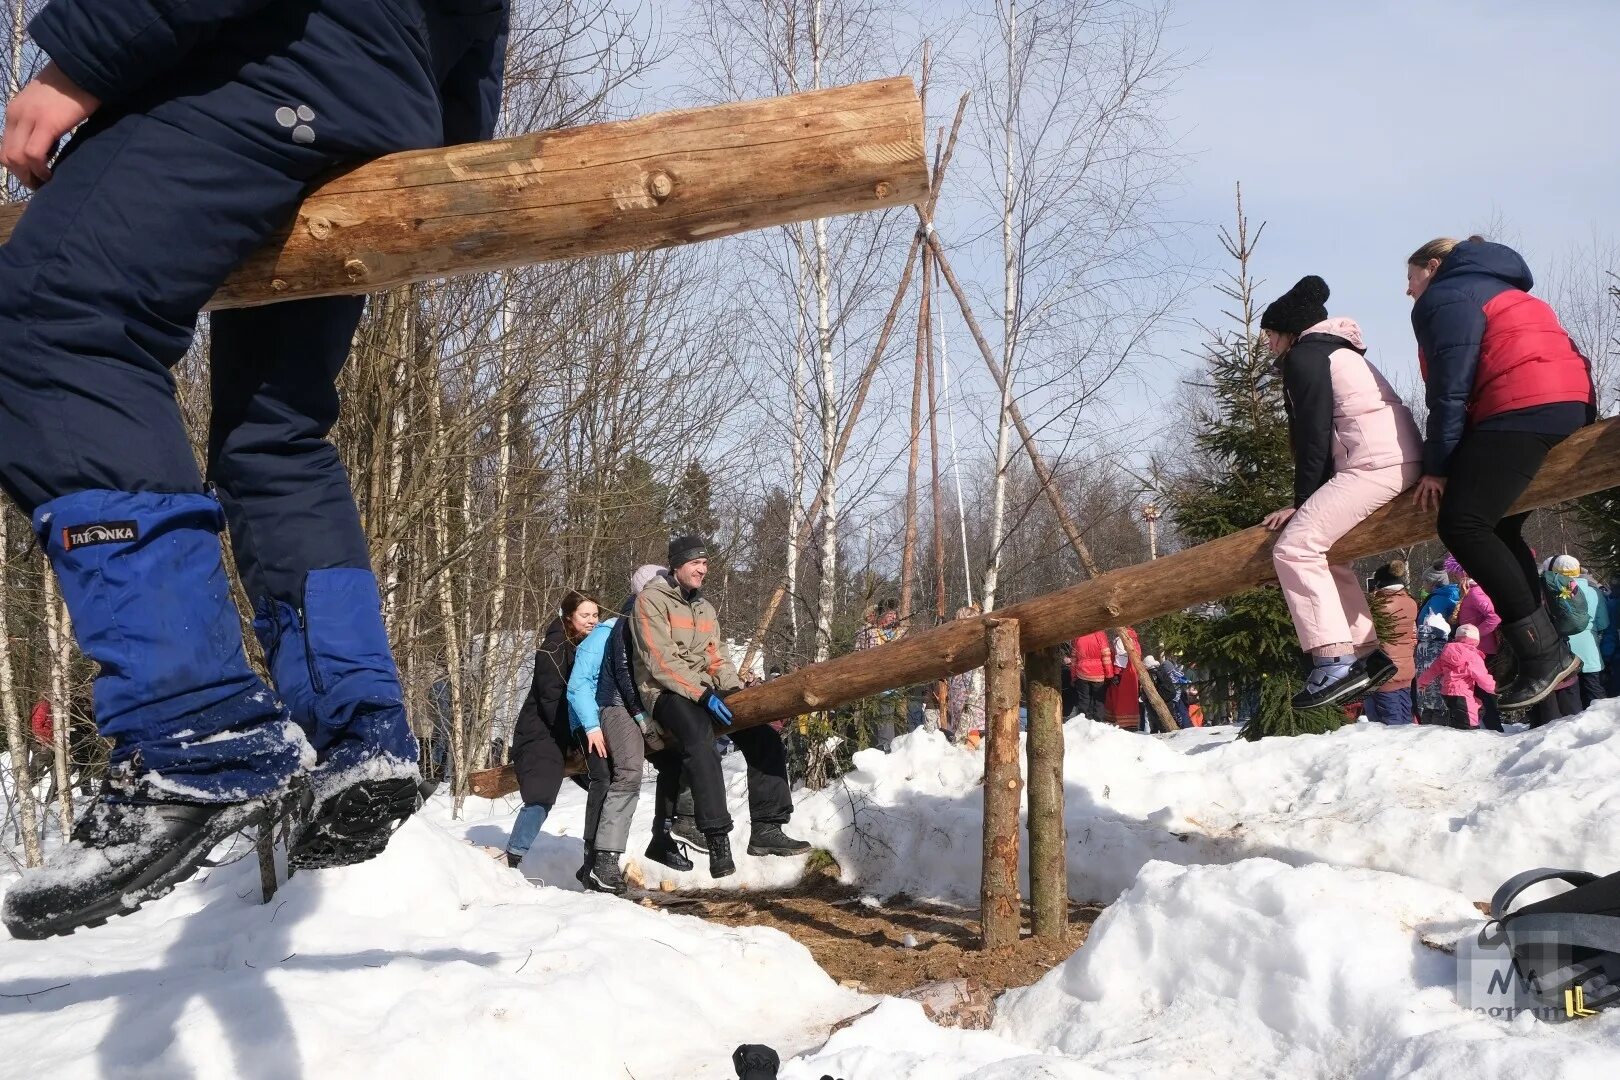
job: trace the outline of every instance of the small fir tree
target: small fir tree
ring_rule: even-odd
[[[1192,433],[1195,449],[1191,464],[1172,484],[1167,500],[1175,528],[1188,544],[1203,543],[1255,525],[1269,512],[1292,504],[1293,463],[1280,385],[1260,335],[1253,280],[1248,266],[1265,224],[1250,235],[1238,187],[1236,233],[1223,229],[1220,238],[1237,267],[1217,289],[1237,306],[1226,311],[1236,329],[1213,331],[1202,352],[1208,375],[1197,384],[1208,396],[1194,406]],[[1334,730],[1344,721],[1339,709],[1293,710],[1289,700],[1302,686],[1302,653],[1280,589],[1269,586],[1237,593],[1216,604],[1166,617],[1155,628],[1165,643],[1185,656],[1203,678],[1202,700],[1251,716],[1244,733],[1247,738]]]

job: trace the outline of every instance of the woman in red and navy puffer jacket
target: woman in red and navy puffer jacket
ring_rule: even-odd
[[[1514,249],[1475,236],[1464,242],[1437,239],[1417,250],[1407,262],[1408,293],[1416,301],[1412,315],[1427,392],[1428,417],[1423,475],[1414,496],[1421,507],[1439,507],[1438,533],[1464,569],[1493,600],[1501,619],[1500,638],[1515,654],[1519,674],[1498,699],[1505,710],[1537,704],[1580,667],[1546,610],[1535,559],[1520,533],[1528,514],[1506,515],[1536,475],[1550,449],[1595,418],[1595,396],[1590,367],[1548,304],[1529,294],[1534,280],[1526,263]]]

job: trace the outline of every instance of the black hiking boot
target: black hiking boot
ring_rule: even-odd
[[[73,828],[70,843],[41,870],[27,873],[4,894],[3,922],[15,938],[40,939],[69,933],[81,926],[100,926],[108,919],[134,912],[146,902],[162,897],[203,867],[211,850],[236,832],[254,826],[266,827],[281,812],[283,796],[266,797],[237,803],[202,804],[115,794],[106,786]]]
[[[1554,692],[1560,683],[1580,672],[1582,663],[1569,649],[1567,640],[1557,630],[1547,609],[1543,606],[1526,618],[1499,626],[1499,638],[1512,652],[1517,662],[1517,672],[1510,685],[1499,691],[1498,706],[1504,712],[1525,709],[1538,704]]]
[[[679,842],[667,831],[655,830],[645,853],[645,858],[680,872],[690,872],[694,867],[694,863],[689,857],[686,845]]]
[[[319,800],[308,787],[302,793],[298,832],[289,850],[289,866],[299,870],[335,868],[364,862],[382,853],[395,829],[420,807],[421,799],[416,778],[398,777],[388,779],[359,781]]]
[[[732,856],[729,833],[725,832],[716,832],[707,835],[710,877],[717,879],[729,876],[736,872],[736,866]]]
[[[582,883],[588,891],[609,893],[622,896],[627,891],[627,883],[621,872],[619,864],[621,852],[601,850],[594,852],[592,863],[586,868],[582,878]]]
[[[507,867],[515,869],[520,867],[526,853],[515,853],[507,850],[504,855]]]
[[[576,872],[575,876],[577,881],[584,887],[589,888],[587,878],[592,868],[595,858],[595,850],[593,846],[587,843],[584,847],[583,858],[581,866]]]
[[[746,852],[751,856],[795,856],[809,852],[811,844],[787,835],[780,824],[757,824],[752,827]]]
[[[707,835],[698,828],[694,817],[682,816],[676,816],[671,831],[676,838],[683,842],[692,850],[705,854],[709,851]]]

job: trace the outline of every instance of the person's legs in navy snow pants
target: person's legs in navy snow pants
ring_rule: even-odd
[[[442,120],[422,37],[381,0],[268,8],[249,39],[218,35],[207,56],[176,74],[172,92],[139,111],[106,106],[74,139],[0,251],[0,483],[33,523],[61,583],[82,650],[101,665],[94,710],[116,766],[177,798],[232,802],[275,791],[299,768],[303,746],[272,695],[247,665],[220,555],[221,508],[203,487],[176,402],[171,368],[187,352],[199,312],[237,265],[292,219],[309,183],[338,165],[397,149],[434,145],[443,138]],[[257,529],[252,541],[267,582],[296,567],[355,570],[349,535],[331,525],[351,513],[328,499],[319,468],[304,475],[309,512],[289,528]],[[381,658],[369,628],[343,624],[312,646],[305,679],[319,686],[357,684],[364,705],[378,707]],[[264,317],[284,338],[260,345],[261,360],[296,381],[299,362],[329,382],[333,355],[304,353],[288,310]],[[376,594],[353,576],[313,590],[309,603],[346,611]],[[288,496],[239,477],[236,502],[251,524],[255,499]],[[311,734],[330,732],[364,710],[353,703],[315,715]],[[265,427],[312,432],[301,403]],[[217,60],[239,49],[239,75],[220,76]],[[323,327],[327,332],[358,309],[351,301]],[[218,465],[236,453],[227,433]],[[294,452],[281,465],[315,460]],[[313,525],[324,539],[302,536]]]

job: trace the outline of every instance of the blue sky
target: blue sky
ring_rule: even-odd
[[[1267,222],[1255,265],[1262,301],[1272,299],[1305,273],[1321,274],[1333,289],[1330,311],[1360,320],[1374,360],[1404,392],[1417,388],[1418,375],[1404,288],[1404,258],[1433,236],[1485,231],[1520,248],[1544,282],[1552,265],[1593,240],[1620,245],[1620,64],[1620,0],[1471,0],[1356,0],[1331,4],[1276,0],[1178,0],[1168,44],[1187,66],[1164,110],[1188,161],[1165,211],[1184,233],[1183,256],[1208,281],[1226,268],[1216,230],[1233,219],[1233,183],[1242,180],[1250,223]],[[1112,401],[1091,409],[1093,430],[1131,433],[1120,449],[1133,456],[1156,448],[1158,425],[1148,422],[1196,363],[1182,353],[1202,340],[1199,324],[1219,323],[1224,302],[1208,285],[1193,289],[1174,327],[1158,343],[1159,358],[1141,365]],[[923,16],[942,26],[988,4],[939,0]],[[667,107],[669,89],[684,77],[677,61],[646,87],[653,107]],[[657,4],[660,24],[673,36],[685,4],[671,0]],[[988,446],[995,432],[963,424],[963,449]],[[933,101],[940,110],[961,91],[937,76]],[[971,344],[963,336],[951,344],[953,363],[967,360]]]
[[[1544,278],[1550,264],[1593,236],[1620,236],[1620,126],[1614,115],[1620,96],[1620,3],[1609,0],[1510,3],[1499,0],[1377,0],[1332,4],[1200,0],[1177,5],[1175,44],[1195,61],[1171,107],[1192,154],[1177,207],[1187,221],[1217,223],[1231,218],[1231,184],[1242,178],[1250,217],[1269,221],[1257,258],[1263,297],[1274,297],[1305,272],[1322,274],[1334,290],[1331,310],[1361,320],[1375,360],[1399,383],[1418,378],[1402,275],[1405,255],[1433,235],[1465,235],[1498,223]],[[1218,265],[1219,249],[1208,226],[1195,231],[1203,257]],[[1207,293],[1193,309],[1212,313],[1217,306]]]

